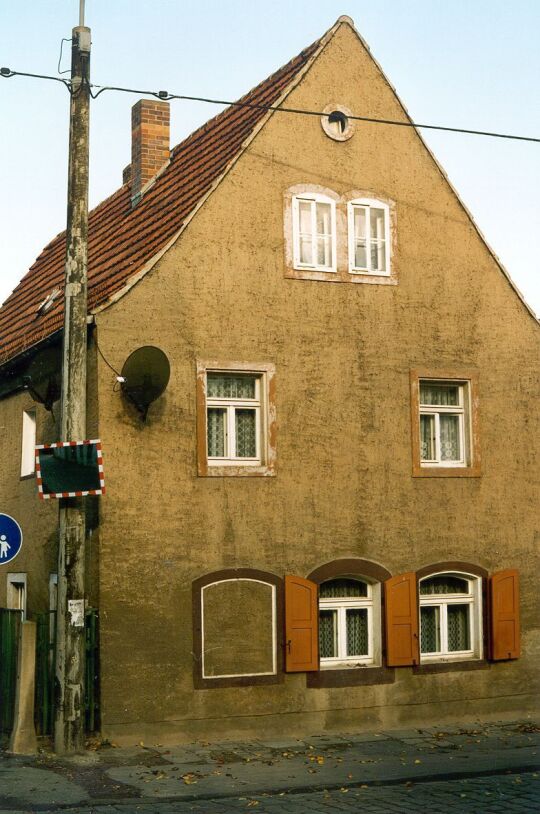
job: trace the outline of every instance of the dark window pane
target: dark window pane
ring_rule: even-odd
[[[337,598],[360,597],[367,597],[368,591],[366,583],[359,580],[345,579],[337,579],[322,583],[320,586],[320,598]]]
[[[440,652],[440,609],[437,605],[433,607],[423,607],[420,609],[421,613],[421,653],[429,653]]]
[[[448,605],[447,612],[448,640],[448,650],[452,652],[470,650],[469,605]]]
[[[363,656],[368,654],[368,614],[367,609],[363,608],[346,610],[347,644],[347,656]]]
[[[240,375],[236,374],[232,375],[227,374],[209,373],[207,376],[207,396],[210,398],[227,398],[236,399],[255,398],[255,381],[256,377],[251,375]]]
[[[462,594],[467,594],[470,592],[468,580],[448,574],[443,574],[420,581],[420,595],[450,594],[459,593]]]
[[[319,613],[319,646],[321,658],[332,658],[337,656],[337,615],[336,611],[330,610],[321,610]]]
[[[252,409],[241,409],[237,408],[235,411],[236,433],[236,456],[246,458],[256,458],[256,412]]]

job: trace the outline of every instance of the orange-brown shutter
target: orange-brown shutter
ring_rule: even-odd
[[[318,586],[313,582],[294,576],[285,576],[285,672],[300,672],[315,671],[319,670],[318,655]]]
[[[413,665],[419,663],[418,624],[418,605],[416,583],[416,574],[412,572],[393,577],[385,582],[386,647],[387,651],[387,665],[396,667]]]
[[[520,654],[519,590],[519,582],[517,570],[508,569],[493,574],[490,579],[491,642],[491,660],[517,659]]]

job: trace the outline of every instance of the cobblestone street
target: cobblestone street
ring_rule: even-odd
[[[366,812],[376,814],[404,814],[421,811],[430,814],[491,812],[505,814],[540,811],[540,726],[530,721],[498,722],[361,733],[322,733],[299,739],[245,741],[197,742],[167,746],[158,744],[124,747],[95,743],[83,754],[59,757],[43,746],[39,754],[27,758],[0,751],[0,814],[189,814],[231,814],[254,811],[266,814],[320,814],[324,812]]]
[[[276,795],[207,800],[194,802],[172,802],[158,801],[151,803],[135,801],[128,804],[82,807],[63,809],[64,814],[162,814],[227,814],[231,812],[254,811],[264,814],[327,814],[333,812],[368,812],[372,814],[405,814],[422,810],[430,814],[487,813],[514,814],[539,811],[540,807],[540,773],[471,778],[464,780],[404,784],[387,786],[345,787],[341,790],[294,794],[283,793]]]

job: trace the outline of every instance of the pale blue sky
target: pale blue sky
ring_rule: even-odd
[[[92,76],[93,82],[232,99],[240,96],[322,34],[342,14],[350,15],[413,117],[421,122],[540,136],[540,1],[532,0],[380,0],[376,3],[357,0],[220,0],[87,0],[86,22],[92,29]],[[5,299],[45,244],[65,226],[66,193],[68,94],[59,84],[21,78],[0,79],[1,126],[0,131],[0,301]],[[424,135],[486,237],[535,312],[540,313],[540,257],[538,235],[540,228],[540,145],[423,131]],[[56,74],[61,37],[69,37],[78,20],[78,0],[0,0],[0,64],[15,70]],[[92,103],[91,132],[90,202],[93,206],[121,185],[121,170],[130,161],[130,109],[137,97],[108,92]],[[173,145],[220,109],[199,103],[173,102],[170,115]],[[67,45],[62,68],[70,65]]]

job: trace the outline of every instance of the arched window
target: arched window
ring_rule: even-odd
[[[374,591],[372,585],[361,579],[339,578],[320,583],[319,592],[319,645],[321,668],[348,667],[373,664],[375,656],[374,636]]]
[[[456,572],[447,572],[429,575],[419,581],[420,627],[420,653],[422,662],[482,658],[481,580],[477,576]]]
[[[349,265],[349,274],[390,275],[390,244],[389,211],[388,205],[379,200],[367,198],[348,201]]]

